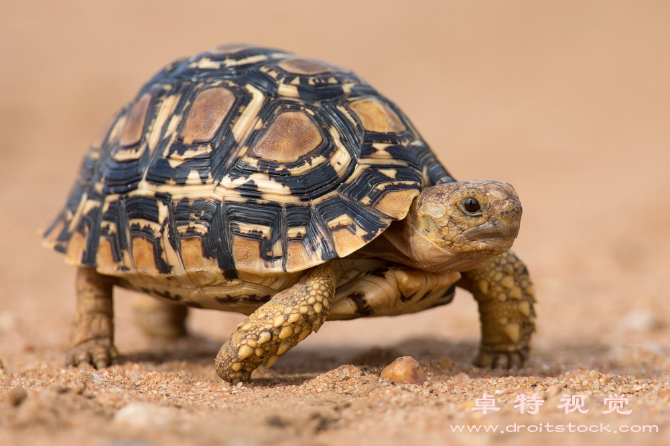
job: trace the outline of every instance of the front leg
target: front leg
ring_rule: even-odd
[[[517,368],[523,365],[529,353],[531,335],[535,330],[535,312],[533,306],[535,302],[533,286],[524,263],[510,250],[484,262],[472,270],[464,273],[463,287],[471,291],[478,304],[481,322],[482,338],[480,351],[474,362],[476,366],[486,368]]]
[[[99,369],[111,365],[117,361],[118,354],[113,342],[114,338],[113,305],[112,295],[115,278],[98,274],[94,268],[80,267],[77,272],[76,286],[77,300],[72,335],[72,346],[68,354],[66,362],[71,366],[77,366],[83,364],[89,364]]]
[[[222,347],[215,361],[217,373],[223,380],[234,383],[241,381],[249,381],[252,373],[260,364],[265,363],[270,367],[282,355],[308,336],[312,331],[316,332],[327,318],[335,292],[335,277],[331,263],[326,263],[311,270],[293,286],[275,295],[271,300],[260,307],[239,325],[237,329]]]

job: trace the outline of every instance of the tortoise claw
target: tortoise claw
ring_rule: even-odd
[[[499,354],[494,357],[493,366],[492,368],[504,370],[509,368],[510,360],[509,361],[509,356],[506,354]]]
[[[102,369],[117,363],[118,357],[118,351],[109,338],[99,338],[86,341],[77,345],[71,349],[67,356],[66,363],[68,366],[75,367],[86,364],[90,365],[97,369]]]
[[[520,369],[523,364],[524,360],[521,357],[520,353],[514,353],[509,356],[509,368],[513,370],[517,370]]]
[[[527,351],[523,350],[517,351],[503,352],[480,351],[473,363],[476,367],[483,368],[505,370],[517,370],[522,367],[527,357]]]
[[[480,352],[474,360],[473,363],[476,366],[480,368],[492,368],[493,360],[494,358],[490,355],[486,353],[482,352]]]

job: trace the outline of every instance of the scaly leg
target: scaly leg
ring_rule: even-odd
[[[163,340],[174,340],[174,339],[187,336],[186,321],[188,314],[188,308],[184,306],[162,301],[153,297],[141,294],[137,294],[134,298],[133,304],[134,318],[136,323],[149,338]]]
[[[335,276],[330,262],[312,269],[293,286],[277,294],[268,302],[263,305],[242,322],[226,343],[222,347],[215,361],[217,373],[223,380],[234,383],[241,381],[249,381],[252,373],[260,364],[265,363],[269,367],[282,355],[308,336],[312,331],[316,332],[327,318],[335,290]]]
[[[118,353],[113,343],[114,335],[113,310],[113,287],[116,280],[111,277],[98,274],[94,268],[80,267],[77,273],[76,285],[77,301],[72,336],[71,348],[66,361],[69,366],[77,366],[83,364],[89,364],[99,369],[115,363],[118,357]]]
[[[533,306],[535,302],[533,286],[524,263],[510,250],[484,262],[474,269],[463,274],[465,279],[464,288],[469,289],[478,303],[482,328],[482,338],[480,351],[474,362],[477,366],[485,368],[518,368],[523,364],[529,353],[531,335],[535,330],[535,312]]]

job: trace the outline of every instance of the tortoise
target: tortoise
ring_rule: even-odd
[[[64,208],[43,236],[46,245],[66,255],[67,262],[78,267],[72,343],[67,360],[70,366],[90,364],[99,369],[116,362],[112,292],[115,285],[156,297],[137,306],[136,318],[147,335],[169,339],[186,334],[187,306],[237,312],[248,316],[224,344],[214,362],[219,376],[229,382],[248,381],[260,363],[269,367],[283,354],[321,327],[324,321],[407,314],[447,304],[453,299],[456,286],[469,290],[479,304],[483,340],[474,364],[482,367],[519,368],[527,357],[535,317],[533,288],[525,265],[510,249],[518,233],[522,209],[513,186],[494,180],[455,181],[400,109],[349,69],[273,49],[233,43],[169,64],[144,85],[135,99],[123,108],[93,142]]]

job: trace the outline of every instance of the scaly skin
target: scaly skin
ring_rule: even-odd
[[[524,263],[511,250],[485,261],[471,271],[463,273],[467,282],[464,287],[470,290],[479,305],[482,335],[480,351],[474,362],[476,366],[487,368],[520,368],[528,356],[531,335],[535,330],[535,312],[533,306],[535,302],[533,286]]]
[[[72,346],[68,354],[66,362],[71,366],[77,366],[83,364],[89,364],[99,369],[106,367],[116,362],[118,358],[118,353],[113,343],[114,337],[113,306],[112,292],[116,279],[98,274],[94,268],[80,267],[77,273],[76,285],[77,299],[72,335]]]
[[[250,380],[251,374],[260,364],[266,363],[269,368],[283,354],[288,351],[308,336],[312,331],[316,332],[327,318],[335,291],[336,278],[331,264],[327,263],[314,268],[293,286],[277,294],[238,325],[238,329],[222,347],[215,361],[217,373],[223,380],[234,383]]]
[[[188,307],[163,301],[147,295],[138,294],[134,297],[133,306],[135,322],[149,338],[168,341],[187,336],[186,320],[188,315]]]

